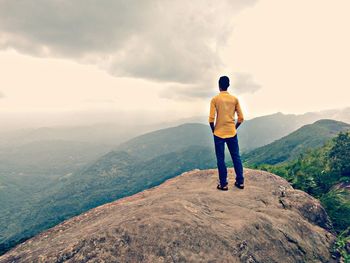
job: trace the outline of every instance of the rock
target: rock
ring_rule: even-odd
[[[257,170],[245,169],[245,190],[233,188],[234,176],[233,168],[229,168],[229,191],[220,191],[216,189],[218,176],[217,169],[201,170],[196,169],[168,180],[161,185],[136,194],[92,209],[85,213],[65,221],[20,244],[0,257],[0,263],[11,262],[252,262],[335,262],[330,253],[335,238],[330,220],[318,201],[305,193],[292,188],[286,180],[273,174]]]

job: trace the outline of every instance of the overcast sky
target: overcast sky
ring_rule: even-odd
[[[350,38],[349,34],[350,16],[350,0],[238,0],[216,1],[199,0],[187,1],[146,0],[142,1],[90,0],[30,0],[22,1],[0,0],[0,110],[3,117],[6,113],[26,114],[32,118],[36,114],[46,115],[71,112],[96,112],[117,111],[121,114],[141,112],[164,120],[208,114],[210,98],[218,92],[217,81],[222,74],[231,78],[229,92],[238,96],[242,103],[243,111],[248,118],[276,112],[301,113],[349,106],[350,89]]]

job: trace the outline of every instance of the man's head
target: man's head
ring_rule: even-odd
[[[219,89],[225,91],[226,91],[229,86],[230,86],[229,79],[227,76],[221,76],[219,80]]]

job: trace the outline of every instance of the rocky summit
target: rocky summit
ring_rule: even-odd
[[[271,173],[255,170],[245,169],[245,189],[241,190],[233,186],[234,180],[234,171],[229,167],[229,191],[220,191],[216,189],[218,176],[217,169],[189,171],[167,181],[160,185],[131,196],[102,205],[65,221],[21,243],[0,257],[0,262],[166,262],[333,262],[330,251],[335,239],[331,223],[325,211],[318,201],[304,192],[293,189],[287,181]]]

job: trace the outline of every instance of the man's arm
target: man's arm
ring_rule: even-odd
[[[214,122],[211,122],[209,123],[212,131],[213,134],[214,132],[214,127],[215,129]]]
[[[210,109],[209,116],[208,120],[212,131],[213,133],[214,131],[215,125],[214,127],[215,113],[216,110],[215,105],[215,101],[213,97],[210,103]]]
[[[243,114],[241,109],[240,104],[237,98],[237,102],[235,110],[237,114],[238,119],[236,125],[235,124],[236,129],[239,127],[244,120]]]

